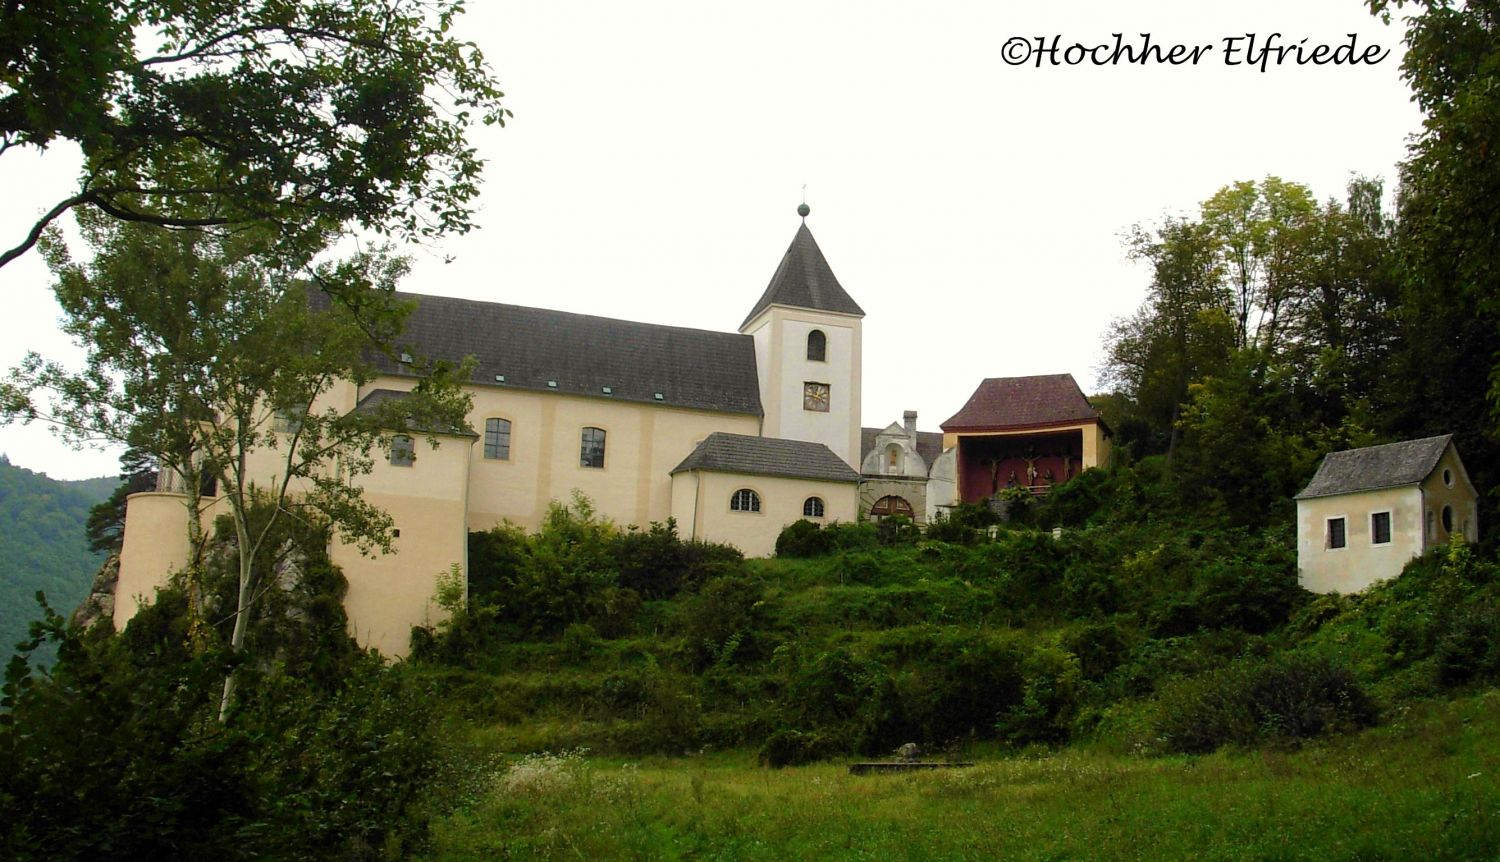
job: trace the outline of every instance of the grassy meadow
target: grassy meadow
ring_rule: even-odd
[[[844,761],[774,770],[756,766],[754,752],[722,752],[693,757],[626,760],[571,753],[520,758],[471,756],[473,767],[454,812],[434,823],[434,860],[523,859],[909,860],[1060,859],[1473,860],[1500,857],[1500,690],[1443,702],[1423,702],[1401,709],[1378,728],[1289,750],[1224,750],[1205,756],[1144,757],[1087,746],[1017,752],[982,746],[967,753],[979,762],[971,768],[862,777],[849,776]]]

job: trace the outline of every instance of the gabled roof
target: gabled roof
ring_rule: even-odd
[[[800,227],[765,291],[742,323],[742,328],[772,304],[815,310],[835,312],[863,317],[864,313],[838,282],[805,222]]]
[[[411,396],[407,391],[378,388],[370,391],[363,396],[356,405],[355,412],[372,413],[383,403],[402,400]],[[477,438],[478,434],[468,426],[433,427],[420,425],[419,423],[408,421],[406,430],[422,433],[444,434]]]
[[[581,395],[729,413],[762,415],[753,340],[750,336],[644,323],[513,305],[397,292],[397,299],[418,302],[399,341],[413,352],[455,362],[473,354],[478,362],[472,383],[518,389]],[[402,364],[381,356],[375,363],[385,374],[410,374]]]
[[[962,408],[940,426],[945,431],[1011,429],[1080,423],[1100,420],[1099,414],[1089,403],[1070,373],[1021,377],[985,378]]]
[[[861,477],[824,444],[793,440],[714,432],[702,441],[671,473],[694,470],[857,483]]]
[[[1325,458],[1310,483],[1295,499],[1304,499],[1417,484],[1430,475],[1451,442],[1452,434],[1330,453]]]
[[[918,455],[923,458],[930,473],[937,459],[943,452],[943,434],[939,432],[928,432],[918,431],[916,447]],[[894,422],[885,429],[861,427],[861,450],[860,457],[861,463],[873,451],[877,437],[893,429],[904,435],[904,427]]]

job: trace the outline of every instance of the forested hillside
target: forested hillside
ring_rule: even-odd
[[[28,622],[39,615],[34,596],[38,590],[44,591],[51,606],[66,615],[84,598],[104,555],[90,551],[84,530],[90,508],[108,497],[118,480],[113,477],[65,482],[13,465],[0,455],[0,541],[0,652],[8,656],[16,642],[24,638]]]

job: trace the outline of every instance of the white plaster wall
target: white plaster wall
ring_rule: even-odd
[[[1409,559],[1422,553],[1422,497],[1416,485],[1397,488],[1301,500],[1297,504],[1297,520],[1299,580],[1306,589],[1316,592],[1352,593],[1363,589],[1376,581],[1396,577]],[[1392,541],[1384,545],[1372,545],[1370,513],[1386,510],[1391,512]],[[1341,516],[1346,520],[1346,546],[1341,549],[1326,549],[1326,519]]]
[[[820,496],[826,505],[822,523],[856,520],[858,512],[858,485],[853,482],[825,482],[813,480],[696,471],[674,475],[674,512],[678,512],[680,534],[685,537],[734,545],[748,556],[772,556],[776,539],[785,526],[803,518],[803,504],[809,496]],[[761,496],[760,512],[733,511],[730,507],[731,496],[740,488],[749,488]],[[690,524],[698,525],[695,535]]]

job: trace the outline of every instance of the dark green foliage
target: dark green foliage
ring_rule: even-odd
[[[763,586],[757,581],[742,576],[717,578],[706,583],[700,592],[682,602],[677,624],[684,637],[694,670],[701,670],[713,665],[728,665],[763,657],[766,651],[763,642],[765,638],[766,610],[763,600]]]
[[[217,721],[218,696],[232,656],[216,638],[196,648],[189,643],[188,602],[180,589],[167,589],[117,637],[69,631],[55,613],[36,626],[30,647],[49,637],[59,644],[59,661],[49,676],[36,676],[19,655],[11,662],[0,710],[0,801],[8,815],[0,821],[0,848],[7,859],[275,858],[280,859],[374,859],[409,850],[425,836],[425,815],[416,805],[426,794],[436,754],[423,696],[374,657],[349,657],[335,677],[266,671],[244,677],[239,708],[228,725]],[[327,662],[300,662],[285,650],[317,642],[315,638],[282,644],[288,667],[327,666]]]
[[[887,529],[883,537],[877,526],[866,523],[833,523],[825,526],[803,519],[785,527],[777,538],[776,553],[777,557],[802,558],[817,557],[840,551],[875,547],[881,544],[896,544],[905,543],[913,539],[909,521],[904,529],[899,523]]]
[[[706,582],[743,576],[744,556],[732,546],[680,540],[674,520],[647,529],[622,531],[595,517],[591,503],[580,495],[570,507],[553,503],[541,529],[533,536],[509,524],[470,534],[468,602],[438,629],[414,629],[412,644],[414,658],[468,665],[500,643],[557,638],[572,626],[587,625],[603,638],[628,636],[643,620],[646,603],[696,593]]]
[[[666,524],[652,523],[647,531],[630,530],[617,536],[612,543],[621,586],[636,592],[648,600],[667,599],[683,591],[694,591],[707,579],[736,573],[741,567],[743,556],[738,550],[729,545],[679,540],[675,519],[669,519]]]
[[[105,557],[89,550],[84,528],[91,507],[107,496],[114,480],[91,480],[87,482],[64,482],[15,466],[0,456],[0,547],[0,660],[11,655],[13,647],[27,636],[27,622],[37,617],[36,592],[45,592],[50,602],[67,613],[86,597],[93,578]]]
[[[806,732],[782,729],[769,736],[759,751],[758,760],[764,766],[779,768],[810,763],[847,753],[847,745],[829,736],[816,732]]]
[[[1378,715],[1374,704],[1349,670],[1321,656],[1288,654],[1265,660],[1246,660],[1217,671],[1176,683],[1162,692],[1157,729],[1167,750],[1186,753],[1206,753],[1226,744],[1251,745],[1266,742],[1293,744],[1327,734],[1372,725]]]

